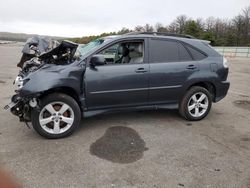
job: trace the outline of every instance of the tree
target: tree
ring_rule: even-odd
[[[178,26],[176,22],[172,22],[168,27],[168,29],[167,30],[171,33],[178,33]]]
[[[210,17],[206,19],[199,18],[195,20],[183,15],[176,17],[169,25],[165,26],[161,23],[156,23],[154,27],[149,24],[142,25],[138,25],[132,30],[124,27],[120,30],[116,32],[103,33],[99,35],[94,36],[86,36],[86,37],[70,39],[71,40],[78,43],[86,43],[90,41],[100,37],[104,37],[110,35],[119,35],[134,31],[141,32],[154,32],[152,31],[161,32],[168,32],[182,34],[188,34],[200,39],[212,41],[211,42],[212,45],[239,46],[250,46],[250,6],[246,7],[241,12],[232,19],[222,19],[218,18]]]
[[[244,40],[246,45],[249,45],[250,43],[250,6],[247,7],[242,10],[242,11],[244,23],[243,30],[243,40]]]
[[[215,42],[214,36],[212,32],[206,32],[202,33],[200,38],[204,40],[210,41],[211,43],[212,46],[213,44],[214,46]]]
[[[144,27],[140,25],[136,26],[134,29],[134,31],[139,32],[143,32],[144,31]]]
[[[171,33],[175,33],[182,34],[185,32],[185,28],[187,21],[188,18],[184,15],[182,15],[178,16],[169,26],[168,29]]]
[[[192,20],[191,20],[187,21],[187,22],[185,26],[185,34],[187,34],[193,36],[197,38],[200,37],[201,32],[201,28],[199,26],[196,21]]]
[[[239,16],[236,16],[233,20],[235,26],[236,32],[236,45],[238,45],[242,44],[243,37],[242,34],[243,36],[244,24],[244,17],[241,15],[237,15]]]
[[[177,30],[177,33],[182,34],[185,32],[185,28],[187,21],[187,17],[185,15],[181,15],[177,17],[175,22],[176,22],[177,29],[176,27]]]
[[[216,19],[214,17],[210,17],[205,20],[205,24],[204,28],[205,30],[210,32],[214,32],[214,30]]]
[[[143,26],[139,25],[135,27],[134,31],[139,32],[153,32],[154,30],[154,29],[150,24],[146,24]]]
[[[155,31],[158,32],[168,32],[167,28],[162,25],[161,23],[157,23],[155,26]]]
[[[145,32],[153,32],[154,30],[153,26],[152,26],[149,24],[145,24],[144,29]]]
[[[120,31],[117,32],[118,36],[119,35],[125,34],[131,32],[133,31],[127,28],[123,27]]]

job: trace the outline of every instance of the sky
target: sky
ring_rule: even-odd
[[[230,19],[237,15],[244,8],[250,5],[250,0],[98,0],[39,0],[0,0],[0,31],[47,35],[55,36],[74,37],[79,37],[100,34],[104,32],[119,31],[122,27],[126,27],[132,29],[137,25],[144,25],[147,23],[154,25],[159,22],[166,25],[172,22],[177,16],[185,14],[185,15],[194,19],[199,18],[218,17],[224,19]]]

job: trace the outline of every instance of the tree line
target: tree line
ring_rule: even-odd
[[[86,44],[92,40],[102,37],[110,35],[118,35],[125,34],[131,32],[164,32],[180,34],[190,35],[196,38],[211,41],[211,45],[216,46],[250,46],[250,5],[241,11],[238,15],[231,19],[223,19],[211,17],[205,19],[201,18],[195,19],[190,18],[185,15],[180,15],[168,25],[165,25],[161,23],[157,23],[153,25],[148,24],[136,26],[133,30],[123,27],[120,31],[114,32],[103,33],[99,35],[86,36],[81,38],[77,38],[69,39],[75,42],[80,43]]]

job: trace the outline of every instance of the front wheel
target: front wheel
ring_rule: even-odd
[[[80,122],[81,118],[81,112],[79,107],[76,101],[71,97],[67,95],[60,93],[54,93],[47,96],[41,100],[41,105],[39,111],[34,109],[31,112],[31,118],[33,127],[36,131],[38,133],[42,136],[48,138],[62,138],[68,136],[73,133],[73,132],[78,126]]]
[[[210,110],[212,105],[212,99],[211,95],[208,90],[202,87],[196,86],[195,86],[190,89],[187,92],[180,103],[179,107],[179,111],[182,116],[186,119],[192,121],[197,121],[202,119],[205,117],[206,117]]]

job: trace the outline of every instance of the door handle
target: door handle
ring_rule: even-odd
[[[197,69],[197,66],[196,66],[192,64],[190,65],[189,65],[185,68],[191,70]]]
[[[144,73],[148,71],[144,69],[146,68],[139,68],[134,71],[137,73]]]

